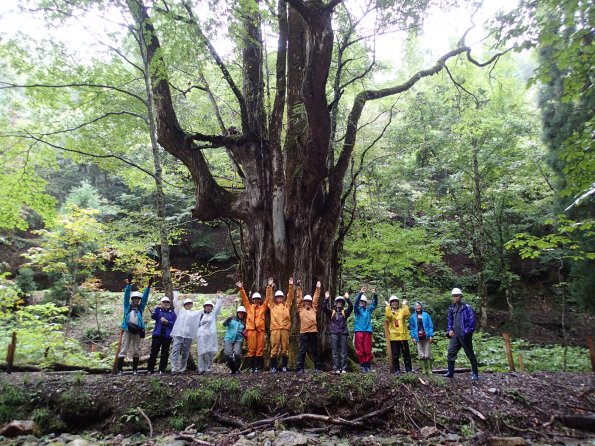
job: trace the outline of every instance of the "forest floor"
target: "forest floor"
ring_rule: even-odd
[[[414,374],[392,376],[382,364],[372,373],[322,374],[269,373],[229,375],[223,365],[217,364],[213,374],[153,375],[97,375],[78,373],[28,373],[0,374],[2,389],[0,413],[12,415],[12,419],[30,419],[36,422],[37,436],[23,436],[12,439],[0,438],[0,445],[14,444],[127,445],[259,445],[282,446],[349,444],[373,445],[390,444],[450,445],[463,444],[515,445],[528,444],[595,444],[595,381],[592,373],[483,373],[477,383],[471,383],[468,374],[457,374],[454,379]],[[155,437],[148,437],[151,429]]]

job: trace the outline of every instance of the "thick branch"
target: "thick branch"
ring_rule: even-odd
[[[225,64],[209,40],[203,32],[193,13],[190,3],[187,1],[183,1],[183,5],[187,12],[195,31],[207,48],[211,56],[222,73],[224,78],[228,84],[236,98],[240,107],[240,112],[242,124],[243,133],[249,133],[249,123],[247,107],[245,99],[240,90],[235,83],[230,73]]]
[[[401,93],[410,89],[422,78],[431,76],[441,71],[449,59],[458,55],[469,51],[469,47],[459,47],[445,54],[437,61],[435,65],[427,69],[419,71],[402,84],[387,88],[378,90],[366,90],[359,93],[355,99],[348,120],[345,140],[342,151],[336,164],[331,173],[331,188],[330,193],[331,199],[339,201],[342,188],[342,180],[345,174],[349,160],[354,149],[357,135],[358,123],[366,103],[369,100],[374,100]]]

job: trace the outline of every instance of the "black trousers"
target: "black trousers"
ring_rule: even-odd
[[[478,374],[478,370],[477,359],[473,349],[472,338],[472,333],[464,336],[460,336],[456,335],[450,339],[447,354],[447,360],[450,362],[454,362],[460,349],[463,348],[466,355],[469,359],[471,363],[472,373]]]
[[[318,348],[318,332],[312,332],[310,333],[306,333],[300,334],[300,343],[299,356],[297,364],[297,369],[300,370],[304,369],[305,356],[308,351],[309,350],[314,360],[315,368],[321,370],[321,363]]]
[[[172,340],[171,338],[167,338],[163,336],[153,336],[152,341],[150,355],[148,362],[147,369],[148,371],[153,372],[155,368],[157,357],[161,349],[161,353],[159,367],[159,371],[164,372],[166,369],[168,363],[170,347]]]
[[[412,366],[410,353],[409,344],[407,340],[395,341],[390,341],[391,346],[393,366],[394,371],[400,371],[400,367],[399,360],[401,352],[402,351],[405,368],[408,372],[412,370]]]

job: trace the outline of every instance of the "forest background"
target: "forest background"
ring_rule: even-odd
[[[528,368],[589,369],[585,337],[592,333],[594,276],[593,45],[594,7],[588,2],[523,1],[497,13],[484,4],[422,1],[403,6],[400,2],[211,2],[210,7],[183,2],[28,1],[16,15],[6,12],[3,21],[24,20],[25,28],[4,34],[0,43],[1,162],[0,189],[2,285],[0,289],[0,345],[3,351],[14,329],[21,341],[17,360],[24,364],[109,364],[117,335],[123,277],[132,270],[141,287],[150,275],[162,278],[157,290],[171,296],[173,288],[205,297],[220,288],[231,296],[238,277],[256,291],[271,274],[283,290],[290,273],[303,279],[308,288],[318,279],[334,294],[357,290],[363,284],[380,289],[381,302],[391,294],[425,304],[442,330],[451,287],[460,287],[476,310],[485,333],[511,332],[530,358]],[[328,60],[328,73],[317,73],[315,7],[332,24],[333,36],[319,60]],[[494,370],[505,369],[503,352],[486,333],[480,362]],[[292,39],[299,29],[304,37],[303,54],[292,50]],[[297,81],[303,91],[292,90],[292,67],[301,67]],[[383,353],[382,332],[377,329],[376,353]],[[468,33],[466,22],[486,21]],[[184,129],[171,142],[171,128]],[[378,310],[375,324],[379,329],[383,317]],[[306,94],[318,74],[321,81]]]

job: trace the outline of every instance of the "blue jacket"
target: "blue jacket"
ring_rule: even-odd
[[[372,325],[371,321],[372,313],[375,309],[377,307],[378,299],[376,294],[373,295],[373,301],[364,308],[360,307],[359,304],[361,297],[362,293],[358,291],[354,304],[354,312],[355,316],[354,327],[354,332],[368,332],[372,333]]]
[[[421,305],[422,311],[422,322],[423,328],[426,334],[426,338],[430,338],[434,336],[433,322],[430,316],[427,312],[423,311],[423,305],[419,302],[415,302],[414,309],[418,303]],[[415,311],[411,316],[409,321],[410,333],[411,338],[415,340],[415,341],[419,341],[418,336],[418,315]]]
[[[121,327],[123,330],[128,331],[128,322],[130,315],[130,298],[132,286],[129,284],[125,287],[124,294],[124,299],[123,303],[124,309],[124,314],[123,321]],[[137,308],[136,313],[138,320],[138,326],[145,330],[145,325],[142,316],[142,314],[146,306],[149,297],[150,289],[148,286],[144,291],[138,309]]]
[[[471,306],[461,301],[461,309],[459,313],[460,317],[462,335],[464,336],[470,334],[474,332],[475,328],[476,319],[475,312]],[[448,311],[448,316],[447,333],[454,329],[454,322],[455,304],[451,304]]]
[[[168,339],[171,338],[171,332],[177,317],[175,312],[172,308],[167,309],[167,310],[159,306],[156,306],[151,315],[151,318],[156,321],[152,336],[162,336]],[[167,324],[162,324],[161,318],[164,318],[168,320]]]
[[[235,342],[239,341],[243,341],[244,337],[243,336],[243,332],[245,328],[245,323],[236,317],[229,320],[224,321],[223,324],[227,329],[224,337],[224,341]]]

